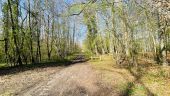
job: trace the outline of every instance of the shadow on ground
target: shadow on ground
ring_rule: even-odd
[[[53,62],[49,62],[39,63],[29,64],[20,66],[8,67],[4,67],[0,68],[0,76],[9,75],[18,73],[23,72],[29,70],[34,70],[40,68],[54,67],[63,66],[68,66],[78,63],[80,63],[88,61],[88,59],[81,59],[77,60],[61,60]]]
[[[142,76],[141,72],[141,68],[139,67],[137,70],[137,74],[135,74],[130,68],[129,70],[131,74],[135,77],[135,80],[133,82],[129,82],[128,85],[127,89],[125,90],[125,94],[122,96],[131,96],[131,94],[133,90],[133,89],[135,86],[135,84],[141,84],[139,85],[143,86],[144,90],[145,89],[147,96],[155,96],[157,95],[153,93],[149,90],[150,89],[145,86],[145,85],[140,79]]]
[[[145,85],[141,79],[144,76],[148,73],[148,69],[154,66],[158,66],[159,65],[155,65],[149,61],[150,62],[146,61],[145,62],[143,61],[141,62],[140,60],[138,67],[133,67],[129,66],[126,62],[126,65],[122,65],[112,66],[115,68],[106,68],[104,67],[100,68],[100,70],[105,71],[111,72],[115,74],[113,75],[116,76],[115,73],[122,77],[125,80],[127,80],[127,86],[123,89],[122,94],[120,94],[117,96],[136,96],[141,96],[142,93],[142,96],[153,96],[157,96],[157,95],[150,91],[150,89]],[[129,75],[128,77],[126,73],[125,75],[126,70],[125,72],[120,70],[125,70],[123,69],[128,70],[126,71],[130,73],[128,74],[132,74],[130,75],[134,77],[135,78],[131,81],[128,81],[129,77]],[[140,92],[138,92],[138,89],[136,94],[136,89],[134,88],[139,88],[140,90]],[[116,96],[117,95],[113,95]],[[141,86],[143,87],[140,87]],[[140,89],[141,88],[143,89]],[[144,95],[143,94],[144,92]]]
[[[125,89],[125,94],[122,96],[129,96],[133,95],[131,94],[133,90],[133,89],[135,86],[135,84],[139,84],[139,85],[143,86],[143,87],[145,90],[146,95],[149,96],[157,96],[157,95],[151,92],[149,88],[145,86],[145,85],[141,80],[142,77],[146,74],[147,74],[148,67],[149,68],[154,66],[156,65],[152,65],[154,64],[146,61],[144,62],[139,62],[138,66],[135,68],[137,70],[135,71],[134,72],[134,67],[130,67],[130,66],[125,68],[128,70],[129,70],[129,71],[135,78],[136,79],[132,82],[129,82],[126,91]]]

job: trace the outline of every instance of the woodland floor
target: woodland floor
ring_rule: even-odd
[[[136,69],[122,68],[118,66],[112,61],[107,57],[107,59],[100,61],[90,61],[81,63],[77,63],[72,65],[66,66],[62,66],[38,68],[17,73],[13,74],[1,75],[0,78],[0,96],[37,96],[170,96],[169,85],[170,85],[169,78],[167,74],[163,69],[158,66],[140,67],[140,69]],[[170,70],[166,68],[168,73]],[[162,69],[160,70],[157,69]]]

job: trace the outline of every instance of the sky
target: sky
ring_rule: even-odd
[[[76,29],[77,37],[76,39],[77,41],[80,45],[81,47],[83,44],[84,39],[85,41],[87,29],[85,25],[78,23],[77,22],[78,27],[77,25],[78,28],[76,28],[77,30]],[[64,0],[67,4],[71,4],[75,2],[75,0]],[[77,21],[78,21],[78,20],[77,19]]]
[[[73,0],[63,0],[66,2],[70,4],[74,2]]]
[[[2,8],[2,4],[3,0],[0,0],[0,35],[2,32],[2,27],[1,29],[2,24],[1,20],[2,16],[2,10],[1,12]]]
[[[3,0],[0,0],[0,19],[2,16],[2,12],[1,9],[2,11],[2,6]]]

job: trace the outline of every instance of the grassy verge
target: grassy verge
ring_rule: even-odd
[[[170,89],[169,91],[170,87],[170,68],[169,66],[165,68],[161,66],[157,67],[148,68],[146,74],[143,75],[141,79],[141,80],[148,89],[154,94],[156,95],[154,96],[170,96]]]
[[[139,62],[138,68],[133,68],[129,69],[129,70],[134,77],[135,77],[135,81],[133,82],[128,94],[130,96],[170,96],[170,67],[168,66],[164,67],[154,63],[155,62],[150,63],[146,62]]]
[[[112,86],[112,91],[113,89],[115,93],[116,92],[120,95],[125,95],[127,90],[127,88],[132,81],[133,83],[134,78],[133,77],[127,69],[121,68],[115,64],[115,61],[113,61],[112,57],[107,55],[103,56],[102,57],[102,61],[97,60],[93,61],[89,61],[89,62],[95,70],[99,73],[99,77],[101,81],[101,83],[107,84],[108,86]]]
[[[116,88],[117,91],[120,92],[124,93],[124,96],[170,96],[170,66],[164,67],[153,63],[145,62],[139,62],[139,64],[138,68],[121,68],[117,65],[116,65],[114,60],[109,56],[103,56],[102,61],[97,60],[93,61],[89,61],[92,66],[101,74],[101,81],[110,84]]]

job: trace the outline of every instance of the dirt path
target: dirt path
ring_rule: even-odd
[[[63,69],[60,71],[50,75],[47,80],[42,81],[39,83],[29,87],[26,89],[21,91],[14,95],[21,96],[113,96],[113,92],[111,92],[106,88],[102,87],[98,79],[99,79],[97,75],[90,65],[89,64],[81,63],[80,64],[76,64],[64,69]]]
[[[6,75],[0,76],[0,96],[12,96],[16,93],[20,92],[24,90],[28,90],[27,89],[40,83],[41,82],[48,80],[48,76],[49,76],[56,73],[57,72],[58,72],[64,68],[62,67],[49,67],[45,68],[39,68],[31,70],[26,71],[13,74]]]

